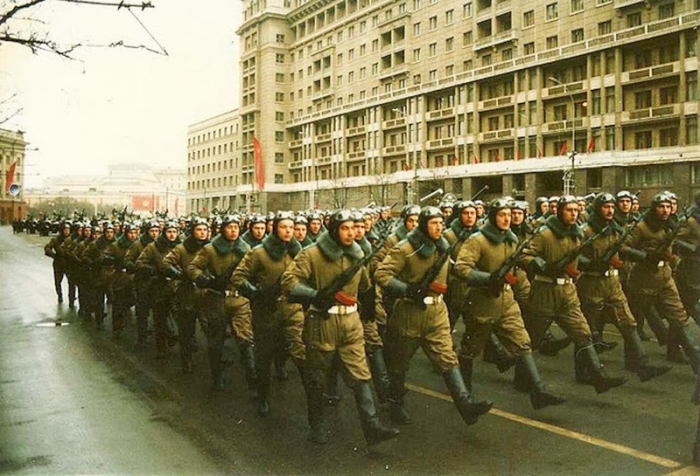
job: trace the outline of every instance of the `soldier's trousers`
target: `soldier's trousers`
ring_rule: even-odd
[[[460,359],[474,359],[482,353],[487,342],[490,338],[491,333],[495,332],[499,339],[508,351],[516,357],[531,352],[532,348],[529,336],[522,318],[521,314],[510,314],[499,318],[479,317],[465,318],[465,332],[460,347],[459,355]]]
[[[676,274],[676,281],[680,297],[685,308],[698,324],[700,324],[700,258],[690,257],[684,257],[679,264]]]
[[[296,361],[303,361],[306,357],[306,350],[303,338],[304,323],[305,319],[303,310],[301,305],[297,304],[291,304],[284,301],[284,304],[278,304],[281,306],[283,315],[282,322],[286,353]]]
[[[53,275],[54,279],[55,291],[60,301],[62,301],[63,297],[62,292],[62,283],[64,276],[67,276],[66,269],[62,264],[58,263],[54,259],[53,264]],[[73,287],[73,297],[75,291]],[[69,284],[69,293],[70,291],[70,282]]]
[[[178,308],[176,311],[181,359],[183,363],[191,361],[193,351],[192,347],[195,338],[197,314],[194,308],[182,306]]]
[[[276,358],[286,353],[285,346],[285,339],[282,318],[282,310],[276,308],[277,301],[272,301],[272,305],[260,305],[256,303],[251,303],[252,311],[252,319],[255,348],[255,365],[258,383],[258,388],[262,396],[265,397],[269,394],[271,371],[272,365]]]
[[[146,336],[148,329],[148,318],[153,306],[152,294],[146,289],[140,286],[136,286],[136,298],[135,311],[137,322],[137,336],[139,344],[144,344],[146,340]]]
[[[526,323],[526,327],[531,339],[533,348],[538,348],[545,334],[552,322],[556,322],[559,326],[571,339],[578,349],[592,344],[592,334],[589,326],[583,314],[575,285],[571,284],[557,284],[538,281],[533,281],[532,286],[532,292],[530,302],[533,315]]]

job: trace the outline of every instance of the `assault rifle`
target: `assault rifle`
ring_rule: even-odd
[[[473,201],[479,198],[484,193],[490,189],[489,185],[484,185],[481,189],[474,194],[470,199],[470,201]]]
[[[636,227],[642,220],[645,217],[649,214],[649,209],[643,214],[632,217],[629,224],[618,239],[613,244],[606,254],[603,256],[602,261],[607,264],[621,249],[625,242],[627,238]]]
[[[662,240],[652,252],[648,252],[647,256],[652,257],[649,259],[653,260],[657,257],[661,257],[673,242],[681,230],[683,222],[686,222],[692,213],[692,207],[687,207],[679,217],[677,222],[670,232]],[[662,257],[655,261],[661,261]]]
[[[495,284],[490,290],[494,297],[498,297],[502,289],[502,285],[508,272],[513,268],[524,251],[532,239],[531,237],[525,240],[524,240],[518,245],[513,253],[508,257],[497,271],[491,274],[490,281]]]
[[[546,274],[553,276],[557,276],[583,252],[585,248],[591,245],[594,241],[608,232],[610,225],[608,225],[595,234],[584,240],[580,245],[566,253],[564,256],[554,263],[546,267]]]
[[[424,310],[428,308],[427,307],[423,299],[427,296],[430,284],[436,279],[442,268],[449,258],[454,247],[460,240],[456,240],[453,244],[447,247],[440,255],[437,260],[418,283],[409,285],[409,290],[406,297],[412,300]]]

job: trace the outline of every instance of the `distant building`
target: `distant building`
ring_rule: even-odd
[[[142,216],[151,216],[156,212],[163,213],[167,211],[170,216],[185,215],[185,193],[186,171],[177,169],[154,169],[139,163],[110,164],[107,175],[80,175],[46,178],[41,187],[25,191],[25,196],[29,207],[45,202],[51,202],[60,197],[69,197],[76,200],[89,202],[95,209],[88,212],[93,213],[99,206],[126,206],[129,211]]]
[[[24,182],[24,173],[26,144],[23,131],[13,131],[0,129],[0,182],[2,186],[0,193],[0,224],[10,224],[14,218],[24,218],[26,214],[25,191],[23,186]]]

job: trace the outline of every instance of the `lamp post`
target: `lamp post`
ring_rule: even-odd
[[[399,114],[406,120],[408,132],[408,142],[413,147],[411,163],[410,166],[414,174],[408,184],[408,192],[409,204],[419,204],[418,198],[419,194],[418,185],[418,168],[419,164],[418,155],[418,145],[420,140],[418,130],[417,123],[410,124],[407,116],[403,109],[396,108],[392,108],[392,112]],[[408,150],[406,155],[408,159]]]
[[[564,91],[568,94],[571,101],[572,108],[571,129],[571,149],[566,151],[571,161],[571,168],[565,171],[563,177],[563,190],[565,195],[573,194],[575,190],[575,158],[577,154],[575,150],[576,131],[575,122],[575,109],[576,107],[573,95],[566,84],[563,83],[557,78],[550,76],[548,79],[553,82],[564,87]]]

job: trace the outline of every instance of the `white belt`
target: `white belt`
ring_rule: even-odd
[[[608,277],[619,276],[619,270],[617,269],[609,269],[605,271],[604,276]]]
[[[228,297],[235,297],[239,296],[239,295],[238,291],[226,290],[225,292],[224,290],[224,295]]]
[[[355,305],[349,306],[339,305],[335,305],[328,309],[327,313],[333,315],[344,315],[353,313],[357,311],[358,307],[355,303]]]
[[[619,270],[617,269],[609,269],[603,272],[586,272],[588,271],[581,273],[585,276],[604,277],[608,277],[619,276]]]
[[[554,278],[547,276],[540,275],[536,275],[534,279],[536,281],[560,285],[573,284],[573,279],[569,278]]]
[[[439,295],[435,296],[427,296],[423,298],[423,303],[427,305],[432,305],[437,304],[443,301],[443,297],[442,295]]]
[[[657,268],[662,268],[668,263],[664,260],[660,260],[657,264]]]

